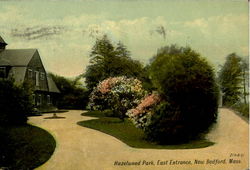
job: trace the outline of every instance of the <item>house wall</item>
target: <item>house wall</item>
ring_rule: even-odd
[[[33,56],[27,67],[25,75],[25,81],[31,84],[31,88],[32,86],[34,89],[34,94],[33,98],[34,102],[34,106],[41,112],[45,112],[49,111],[54,110],[56,109],[54,101],[55,100],[54,95],[54,94],[49,92],[48,82],[46,72],[41,60],[39,53],[36,51]],[[50,96],[49,98],[48,100],[48,95]]]
[[[28,65],[27,68],[25,76],[25,81],[26,81],[30,82],[32,86],[33,86],[35,90],[46,91],[48,91],[48,84],[47,79],[46,72],[44,68],[38,52],[36,51],[34,55]]]
[[[33,99],[34,105],[37,110],[41,112],[45,112],[52,111],[57,109],[56,106],[56,94],[51,93],[47,92],[40,91],[36,91],[33,97]]]

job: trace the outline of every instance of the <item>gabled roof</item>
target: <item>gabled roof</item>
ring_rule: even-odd
[[[27,66],[33,56],[37,50],[35,49],[7,49],[0,52],[0,66],[6,65],[7,64],[11,66]]]
[[[60,92],[56,85],[51,76],[47,75],[48,86],[49,88],[49,92],[60,93]]]
[[[0,35],[0,43],[7,45],[7,44]]]

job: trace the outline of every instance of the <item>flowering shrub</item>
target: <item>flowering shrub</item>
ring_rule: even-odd
[[[130,109],[137,106],[143,96],[144,96],[145,92],[142,88],[141,82],[137,79],[133,78],[127,78],[123,76],[119,77],[111,77],[106,79],[99,83],[97,87],[95,88],[94,89],[90,95],[90,100],[89,105],[90,109],[95,110],[100,110],[111,109],[114,113],[115,115],[119,117],[123,120],[128,109]]]
[[[141,128],[144,129],[150,121],[151,115],[152,114],[151,110],[156,104],[160,102],[160,98],[159,94],[155,93],[154,93],[145,97],[136,108],[128,110],[126,114],[129,116],[130,120],[134,123],[137,128]]]

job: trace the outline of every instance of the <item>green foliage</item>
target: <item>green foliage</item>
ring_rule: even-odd
[[[234,105],[231,107],[239,113],[239,114],[243,116],[249,120],[249,103],[238,103]]]
[[[141,75],[141,79],[143,88],[144,89],[150,92],[157,90],[153,85],[150,77],[150,65],[148,65],[144,67]]]
[[[139,148],[158,149],[187,149],[202,148],[207,147],[213,144],[212,142],[202,139],[194,141],[189,141],[191,142],[175,145],[160,145],[154,142],[146,141],[144,132],[140,129],[136,128],[132,123],[132,122],[126,119],[122,122],[117,118],[109,117],[105,117],[103,112],[94,111],[94,113],[92,112],[88,112],[81,114],[84,116],[93,116],[93,115],[99,118],[99,119],[78,122],[78,125],[94,129],[110,135],[120,140],[126,144],[131,147]]]
[[[241,65],[243,73],[242,71],[242,76],[243,82],[242,80],[243,93],[243,97],[244,103],[245,105],[249,105],[249,99],[248,101],[249,95],[249,59],[248,57],[246,58],[242,58],[242,63]]]
[[[151,122],[146,131],[150,139],[165,143],[178,142],[196,137],[199,133],[204,131],[216,120],[217,114],[218,88],[215,81],[213,70],[205,60],[197,53],[189,48],[178,47],[174,45],[160,49],[152,62],[150,69],[150,75],[153,84],[166,102],[159,106],[153,113]]]
[[[234,53],[233,53],[227,56],[225,64],[224,64],[219,73],[219,80],[221,87],[221,88],[223,95],[223,104],[227,106],[230,106],[238,102],[241,98],[243,94],[243,86],[242,84],[246,81],[243,79],[244,73],[244,68],[248,68],[244,66],[241,58]]]
[[[46,131],[37,127],[25,124],[27,125],[17,126],[0,127],[0,140],[1,138],[0,147],[0,167],[8,167],[8,169],[19,170],[24,170],[33,169],[43,164],[50,158],[54,151],[56,143],[53,137]]]
[[[25,89],[25,85],[15,85],[13,80],[0,80],[0,99],[1,97],[0,104],[0,111],[1,109],[0,116],[0,125],[14,125],[25,124],[27,120],[27,115],[32,113],[33,109],[33,107],[30,92],[31,91],[26,88]]]
[[[106,34],[101,39],[97,39],[95,44],[92,49],[90,56],[90,65],[88,66],[86,71],[84,75],[86,81],[87,88],[91,91],[98,83],[99,82],[109,77],[123,76],[132,77],[138,77],[141,75],[142,71],[142,65],[139,61],[131,59],[130,54],[130,53],[124,45],[120,42],[118,43],[116,47],[111,43]]]
[[[57,107],[61,109],[84,109],[86,106],[87,105],[89,92],[84,88],[82,87],[78,77],[77,77],[73,80],[67,79],[67,78],[50,73],[51,76],[61,93],[60,94],[60,98],[57,103]]]

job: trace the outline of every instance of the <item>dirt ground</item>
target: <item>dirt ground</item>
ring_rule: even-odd
[[[94,119],[90,117],[81,116],[82,111],[71,110],[71,111],[64,113],[60,113],[60,116],[67,117],[64,119],[44,119],[44,117],[48,117],[48,114],[38,117],[32,117],[29,119],[29,123],[42,128],[51,133],[57,141],[57,146],[53,155],[46,163],[36,169],[43,170],[109,170],[113,169],[132,170],[147,169],[182,170],[205,170],[209,169],[218,170],[244,170],[248,168],[248,157],[249,159],[248,150],[248,123],[243,120],[228,109],[220,109],[217,125],[215,127],[207,136],[208,139],[216,144],[206,148],[196,149],[188,149],[170,150],[164,149],[160,150],[154,149],[138,149],[132,148],[117,139],[113,137],[95,130],[89,129],[75,124],[80,121]],[[133,162],[138,165],[121,165]]]

